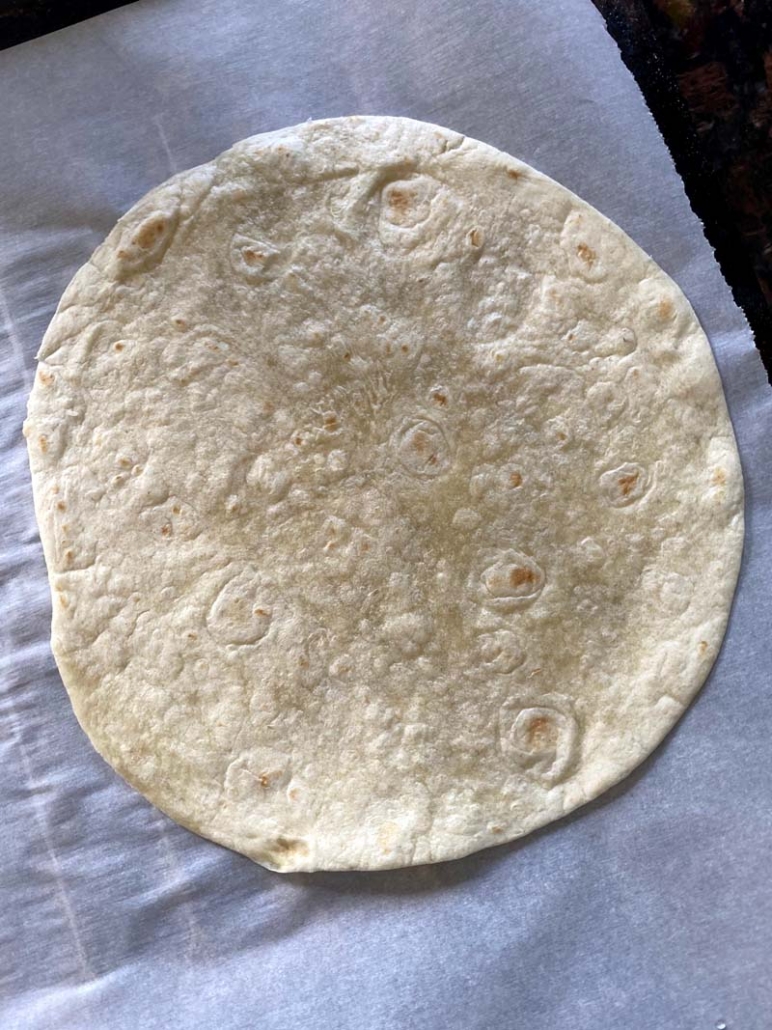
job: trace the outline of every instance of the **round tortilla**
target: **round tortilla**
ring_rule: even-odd
[[[53,594],[53,650],[79,721],[99,752],[130,784],[183,825],[276,870],[369,869],[440,861],[519,837],[594,798],[641,762],[675,723],[706,677],[722,641],[739,566],[743,534],[741,468],[719,378],[707,340],[682,292],[619,228],[557,183],[496,149],[439,127],[400,118],[354,117],[309,123],[242,141],[210,164],[173,177],[134,206],[69,285],[44,340],[26,424],[37,511]]]

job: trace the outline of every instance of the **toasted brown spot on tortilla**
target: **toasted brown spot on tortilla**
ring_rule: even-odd
[[[547,716],[537,716],[528,723],[526,734],[528,742],[534,749],[548,746],[554,743],[556,735],[556,728],[553,721]]]
[[[510,473],[509,479],[511,487],[519,487],[522,483],[523,479],[520,473],[515,471]]]
[[[38,444],[41,452],[46,453],[48,449],[48,438],[44,435],[40,435],[38,439]]]
[[[388,203],[396,211],[401,212],[405,212],[408,208],[410,204],[410,194],[402,189],[396,188],[392,188],[388,193]]]
[[[577,256],[588,265],[592,266],[596,259],[597,255],[586,243],[580,243],[576,249]]]
[[[507,174],[510,178],[515,179],[520,178],[521,173],[513,168],[507,168]]]
[[[304,854],[308,854],[308,846],[303,840],[283,837],[277,837],[275,843],[275,849],[281,853],[288,854],[293,853]]]
[[[447,396],[439,391],[435,391],[431,394],[433,399],[439,406],[447,406]]]
[[[628,497],[634,488],[639,478],[639,472],[633,472],[619,477],[618,482],[621,492],[624,497]]]
[[[516,587],[535,582],[537,578],[535,573],[532,569],[525,567],[514,567],[509,572],[508,578],[511,586]]]
[[[133,242],[143,249],[147,249],[151,247],[161,235],[164,231],[166,227],[166,222],[164,218],[159,217],[146,222],[137,232],[133,238]]]
[[[657,310],[660,317],[664,320],[670,318],[674,311],[674,307],[672,301],[667,298],[662,298],[658,303]]]
[[[253,266],[265,259],[265,255],[263,252],[257,251],[252,248],[247,247],[242,250],[242,255],[246,264]]]
[[[722,468],[716,468],[713,473],[711,479],[712,483],[718,486],[726,484],[727,476],[725,470]]]

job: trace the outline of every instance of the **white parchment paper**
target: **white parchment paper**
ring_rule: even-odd
[[[652,119],[590,0],[412,0],[143,0],[86,23],[0,54],[0,716],[0,1027],[26,1030],[172,1028],[292,1030],[606,1030],[709,1030],[722,1020],[733,1030],[772,1028],[772,468],[772,396],[743,318],[733,303]],[[441,123],[507,150],[557,178],[625,228],[683,286],[709,334],[724,378],[746,471],[748,532],[743,571],[725,646],[704,691],[664,746],[623,785],[573,816],[520,842],[441,866],[374,874],[319,874],[282,877],[182,830],[132,791],[97,756],[76,723],[48,647],[49,597],[33,513],[21,427],[38,344],[65,285],[125,209],[170,173],[206,161],[241,137],[316,117],[353,113],[398,113]]]

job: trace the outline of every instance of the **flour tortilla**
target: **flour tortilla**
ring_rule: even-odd
[[[242,141],[213,162],[172,178],[133,207],[69,285],[44,340],[26,424],[37,511],[53,594],[53,650],[78,718],[98,751],[130,784],[183,825],[276,870],[371,869],[447,860],[526,834],[597,796],[642,761],[675,723],[706,677],[721,644],[740,562],[743,534],[741,469],[720,382],[707,339],[680,290],[620,229],[567,190],[516,159],[446,129],[401,118],[354,117],[309,123]]]

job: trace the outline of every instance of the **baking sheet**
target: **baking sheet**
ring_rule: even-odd
[[[644,102],[589,0],[534,5],[533,0],[418,0],[410,5],[383,0],[144,1],[0,54],[0,599],[0,800],[0,1027],[30,1030],[167,1028],[358,1030],[513,1030],[711,1028],[723,1020],[731,1030],[772,1027],[772,627],[769,581],[772,568],[772,396],[743,318],[735,307]],[[374,874],[275,875],[178,827],[125,785],[93,751],[75,721],[48,648],[49,600],[20,429],[40,339],[64,286],[126,208],[172,172],[208,160],[239,138],[306,119],[347,113],[397,113],[438,122],[512,152],[572,188],[625,228],[682,285],[709,334],[724,378],[747,476],[748,530],[744,565],[726,643],[703,694],[661,749],[624,784],[580,812],[520,842],[444,865]]]

